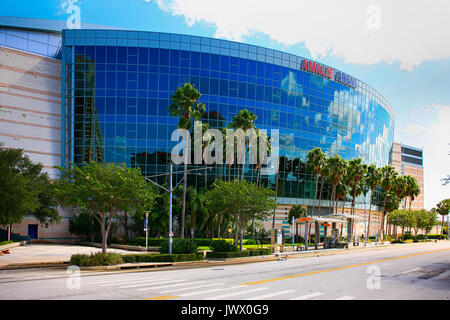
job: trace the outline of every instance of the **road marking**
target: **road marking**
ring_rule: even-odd
[[[210,284],[199,286],[190,287],[184,288],[174,289],[168,290],[164,290],[160,292],[166,293],[183,291],[190,290],[199,289],[207,287],[218,286],[218,285],[222,285],[225,283],[213,283],[215,284]]]
[[[354,297],[350,296],[342,296],[342,297],[335,299],[338,300],[351,300],[355,299]]]
[[[230,290],[240,288],[242,288],[242,285],[237,285],[239,286],[234,286],[226,288],[220,288],[209,290],[202,291],[189,293],[183,294],[181,294],[179,295],[185,297],[199,294],[210,293],[219,291]]]
[[[296,297],[294,297],[288,300],[306,300],[323,295],[324,295],[324,293],[316,292],[314,293],[313,293]]]
[[[405,258],[433,253],[437,252],[446,251],[450,250],[450,248],[445,248],[447,249],[442,249],[419,253],[413,254],[397,257],[384,259],[380,260],[372,261],[356,264],[345,266],[328,269],[321,270],[309,272],[301,274],[294,275],[281,277],[257,281],[250,282],[241,284],[242,285],[255,285],[265,283],[278,281],[295,278],[311,275],[319,274],[328,272],[341,270],[358,267],[372,264],[401,259]]]
[[[220,295],[218,296],[208,297],[203,300],[214,300],[231,297],[233,296],[245,294],[270,289],[267,287],[262,287],[254,289],[248,290],[247,290],[231,293]]]
[[[165,295],[166,296],[161,296],[155,297],[144,299],[142,300],[165,300],[177,298],[177,296]]]
[[[181,280],[159,279],[161,280],[142,281],[129,282],[133,285],[129,286],[125,286],[125,288],[130,288],[135,287],[152,285],[177,282],[187,281],[183,279]],[[117,284],[113,283],[111,284],[101,284],[98,286],[104,287],[120,285],[124,285],[126,283],[121,283]]]
[[[405,274],[416,271],[421,269],[422,268],[418,267],[407,271],[401,272],[401,274]]]
[[[86,284],[96,284],[94,285],[101,284],[107,284],[111,283],[116,284],[130,283],[134,283],[146,281],[159,281],[169,279],[167,278],[161,278],[155,279],[157,278],[152,278],[144,279],[146,278],[143,278],[139,279],[121,280],[112,280],[100,281],[100,280],[88,282],[85,283],[84,281],[82,282]]]
[[[160,289],[173,287],[187,285],[192,284],[203,283],[206,281],[197,281],[193,282],[188,282],[173,284],[160,286],[137,289],[139,291],[144,291],[156,289]]]
[[[245,299],[242,300],[260,300],[269,298],[277,296],[284,294],[290,293],[296,291],[294,290],[283,290],[285,291],[274,292],[276,293],[271,293],[254,297]]]

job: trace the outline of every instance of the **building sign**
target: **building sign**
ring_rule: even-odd
[[[344,73],[339,71],[335,71],[334,69],[313,61],[303,59],[301,65],[301,70],[309,72],[320,75],[329,79],[343,84],[356,89],[356,79]]]

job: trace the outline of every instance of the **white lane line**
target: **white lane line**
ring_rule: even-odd
[[[182,283],[167,285],[160,286],[154,287],[150,287],[146,288],[138,289],[138,291],[143,291],[161,289],[173,287],[186,285],[195,284],[203,283],[206,281],[193,281],[195,282]]]
[[[200,286],[189,287],[176,289],[166,290],[160,291],[163,293],[177,292],[182,291],[198,289],[209,287],[218,286],[218,285],[222,285],[225,283],[215,283],[211,284],[208,284]]]
[[[120,280],[108,280],[104,281],[100,280],[94,281],[87,281],[89,282],[81,281],[85,284],[104,284],[113,283],[117,284],[142,282],[143,281],[156,281],[165,280],[168,278],[142,278],[138,279]]]
[[[110,281],[114,280],[114,281],[138,279],[146,279],[144,278],[152,279],[156,277],[151,277],[142,275],[140,276],[136,275],[120,276],[114,276],[108,275],[110,276],[83,276],[82,279],[84,281],[90,281],[94,282],[101,281]]]
[[[296,297],[294,297],[288,300],[306,300],[323,295],[324,295],[324,293],[316,292],[314,293],[313,293]]]
[[[401,272],[401,274],[405,274],[416,271],[421,269],[422,268],[418,267],[407,271]]]
[[[238,288],[245,287],[242,285],[236,285],[238,286],[234,286],[226,288],[220,288],[208,290],[201,291],[189,293],[184,294],[180,294],[179,296],[186,297],[186,296],[190,296],[200,294],[215,292],[219,291],[230,290]]]
[[[259,288],[248,290],[240,291],[232,293],[225,294],[217,296],[209,297],[208,297],[203,300],[217,300],[219,299],[226,298],[239,295],[246,294],[259,291],[270,289],[267,287],[261,287],[263,288]]]
[[[349,296],[342,296],[342,297],[335,299],[338,300],[351,300],[355,299],[355,297]]]
[[[156,285],[169,283],[182,282],[187,280],[181,279],[176,280],[172,280],[166,279],[168,280],[163,280],[143,281],[139,282],[141,283],[131,285],[129,286],[123,286],[118,288],[134,288],[139,287],[152,285]],[[101,285],[99,286],[105,287],[109,286],[113,286],[116,284],[107,284],[105,285]],[[124,284],[120,284],[118,285],[122,285]]]
[[[260,300],[269,298],[277,296],[284,294],[290,293],[296,291],[294,290],[283,290],[285,291],[281,291],[258,296],[245,299],[242,300]]]

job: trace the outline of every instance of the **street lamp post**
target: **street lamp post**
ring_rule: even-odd
[[[173,233],[172,226],[172,220],[173,196],[173,192],[176,187],[182,182],[184,178],[182,178],[174,187],[173,184],[173,174],[178,173],[184,173],[184,171],[173,172],[173,165],[174,164],[170,163],[170,173],[168,174],[161,174],[148,177],[145,177],[146,180],[151,182],[168,192],[169,192],[170,196],[169,197],[169,254],[172,254]],[[169,189],[166,188],[154,181],[150,179],[151,177],[166,176],[169,175],[170,177],[170,185]],[[205,168],[200,168],[202,169],[195,169],[187,170],[188,172],[193,171],[201,170],[205,170]],[[209,171],[213,168],[208,168]]]
[[[145,224],[146,240],[146,252],[148,249],[148,220],[149,212],[147,212],[149,211],[145,212]]]

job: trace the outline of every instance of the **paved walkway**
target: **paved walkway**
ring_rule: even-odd
[[[0,256],[0,267],[11,264],[28,263],[40,263],[60,261],[69,261],[72,254],[87,254],[101,252],[101,248],[90,247],[86,246],[67,245],[55,244],[30,244],[32,245],[20,246],[9,249],[11,254]],[[143,252],[129,251],[118,249],[108,249],[108,252],[121,253],[129,253],[138,254]]]

